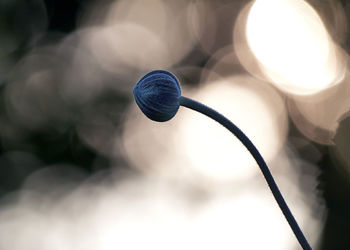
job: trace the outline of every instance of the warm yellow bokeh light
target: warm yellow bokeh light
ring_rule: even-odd
[[[276,91],[267,85],[248,76],[242,75],[212,82],[201,88],[193,97],[218,111],[224,115],[239,127],[253,142],[261,152],[267,161],[271,160],[278,152],[285,140],[287,125],[286,112],[283,101]],[[258,171],[255,161],[245,148],[235,137],[219,124],[198,113],[191,112],[186,114],[180,126],[178,138],[193,166],[199,173],[211,178],[222,180],[238,179],[247,178]]]
[[[296,94],[309,94],[317,92],[326,88],[337,82],[342,76],[342,71],[337,60],[337,49],[333,43],[321,19],[314,9],[306,2],[302,0],[257,0],[252,5],[247,16],[246,27],[246,36],[248,44],[252,52],[261,65],[266,76],[280,88],[285,91]]]

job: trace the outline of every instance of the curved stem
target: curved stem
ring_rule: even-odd
[[[268,167],[263,158],[257,149],[247,136],[236,126],[232,122],[222,115],[214,110],[200,103],[188,98],[181,96],[179,102],[180,100],[180,105],[191,109],[199,112],[211,118],[219,123],[233,133],[242,143],[248,150],[254,158],[259,166],[262,172],[273,195],[284,215],[295,235],[300,244],[304,250],[312,250],[308,242],[302,232],[290,210],[285,201]]]

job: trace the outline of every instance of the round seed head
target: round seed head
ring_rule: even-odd
[[[174,117],[178,110],[180,105],[179,100],[181,96],[181,89],[178,81],[176,77],[171,73],[167,71],[161,70],[156,70],[150,72],[141,78],[135,86],[133,90],[134,97],[137,104],[143,113],[149,118],[154,121],[162,122],[167,121]]]

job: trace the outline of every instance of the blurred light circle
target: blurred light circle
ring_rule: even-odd
[[[58,93],[60,77],[63,75],[65,60],[64,55],[57,55],[54,47],[44,47],[33,51],[27,55],[17,64],[5,89],[6,110],[13,121],[22,126],[33,129],[54,124],[56,128],[65,123],[69,118],[69,111],[63,100]]]
[[[92,34],[96,34],[98,29],[94,27],[94,28],[81,29],[70,34],[60,41],[57,47],[57,54],[65,55],[66,59],[66,66],[59,88],[59,93],[66,102],[73,105],[86,105],[91,102],[103,92],[107,86],[106,73],[102,68],[98,60],[97,61],[95,55],[87,43],[88,39]]]
[[[189,3],[187,10],[188,25],[191,31],[198,41],[201,46],[201,48],[209,54],[215,50],[216,40],[218,39],[217,35],[217,31],[218,21],[216,18],[217,11],[218,5],[217,7],[218,2],[210,1],[194,0]]]
[[[234,123],[251,139],[263,156],[269,162],[278,153],[285,140],[287,128],[287,122],[286,111],[283,100],[276,91],[267,85],[248,76],[241,75],[212,82],[211,82],[199,89],[197,93],[193,95],[193,99],[198,100],[224,115]],[[180,125],[179,132],[176,142],[184,147],[184,152],[192,163],[192,167],[200,174],[213,179],[220,180],[240,179],[250,177],[258,171],[255,161],[242,144],[230,133],[224,128],[215,122],[200,114],[187,112]]]
[[[264,77],[286,92],[294,94],[303,95],[313,94],[329,87],[337,83],[343,78],[345,68],[341,50],[334,44],[318,14],[308,3],[302,0],[256,0],[246,7],[244,15],[241,16],[242,20],[235,29],[235,36],[247,36],[240,42],[247,42],[247,46],[243,46],[244,52],[239,53],[245,67],[256,74]],[[253,54],[247,56],[249,60],[256,60],[253,67],[249,66],[247,59],[244,54]],[[236,46],[236,51],[241,47]]]
[[[105,25],[106,28],[102,34],[107,40],[107,48],[110,48],[110,56],[113,56],[127,65],[134,68],[144,70],[150,70],[156,68],[166,68],[178,62],[189,53],[196,43],[195,36],[187,29],[186,8],[188,4],[186,1],[165,1],[153,0],[145,2],[138,0],[124,1],[116,1],[110,8],[106,16]]]
[[[127,22],[137,24],[142,26],[147,29],[151,29],[154,33],[161,34],[165,31],[166,27],[170,21],[174,14],[167,7],[166,1],[158,0],[150,0],[146,1],[138,0],[120,0],[114,2],[110,7],[107,14],[105,19],[106,25],[110,25]]]
[[[232,44],[232,38],[231,33],[232,27],[239,12],[245,2],[244,0],[228,1],[214,1],[192,0],[188,6],[187,11],[188,25],[191,30],[197,39],[201,47],[207,54],[211,55],[221,48]]]
[[[229,77],[236,74],[243,74],[247,72],[242,66],[239,61],[235,52],[232,45],[228,45],[216,51],[210,58],[205,65],[206,71],[203,71],[202,78],[202,82],[213,81],[221,77]]]

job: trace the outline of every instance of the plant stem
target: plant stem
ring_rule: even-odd
[[[254,158],[259,166],[275,199],[278,204],[295,235],[300,244],[304,250],[312,250],[308,242],[302,232],[290,210],[283,197],[268,167],[263,158],[257,149],[247,136],[235,125],[229,120],[225,117],[216,111],[198,102],[186,97],[181,96],[179,100],[180,101],[180,105],[191,109],[199,112],[211,118],[226,128],[234,134],[248,150]]]

